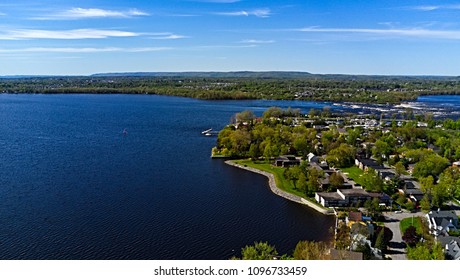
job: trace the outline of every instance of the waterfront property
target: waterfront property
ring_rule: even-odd
[[[289,155],[282,155],[275,159],[274,165],[280,167],[288,167],[298,165],[300,164],[300,159],[296,158],[295,156]]]
[[[383,193],[376,193],[368,192],[362,189],[337,189],[337,192],[317,192],[315,195],[315,200],[319,203],[325,207],[347,207],[363,203],[374,198],[378,198],[379,202],[385,204],[386,206],[390,205],[392,201],[390,197]]]

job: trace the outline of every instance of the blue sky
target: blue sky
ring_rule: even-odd
[[[180,71],[303,71],[326,74],[460,75],[460,1],[396,1],[392,0],[342,1],[326,1],[291,0],[283,1],[231,0],[133,0],[129,1],[113,0],[109,1],[93,0],[70,1],[30,0],[1,0],[0,5],[0,75],[81,75],[104,72]]]

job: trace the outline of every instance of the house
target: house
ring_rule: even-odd
[[[361,169],[365,171],[366,171],[370,168],[375,169],[379,169],[383,168],[387,169],[382,165],[380,164],[376,161],[372,159],[364,158],[358,158],[356,159],[355,160],[355,165],[359,167]]]
[[[391,204],[392,202],[391,198],[387,195],[382,193],[370,193],[362,189],[351,188],[353,189],[339,189],[335,192],[319,192],[315,193],[315,200],[319,203],[325,207],[348,207],[354,205],[363,203],[374,198],[378,198],[380,203],[384,203],[387,205]]]
[[[447,260],[460,260],[460,239],[459,237],[445,236],[439,236],[438,239],[442,246]]]
[[[361,223],[362,221],[362,214],[361,212],[357,212],[351,211],[348,213],[348,217],[346,217],[346,222],[349,227],[355,223]]]
[[[377,198],[379,201],[379,205],[381,206],[385,205],[386,206],[391,206],[392,202],[393,202],[392,198],[388,195],[384,193],[368,192],[368,193],[371,198],[372,199]]]
[[[315,200],[319,203],[325,207],[344,207],[348,206],[347,202],[336,192],[318,192],[316,193],[315,194]]]
[[[337,191],[342,198],[343,199],[347,202],[347,205],[350,205],[362,203],[370,199],[368,192],[362,189],[338,189]]]
[[[276,166],[286,167],[298,165],[300,164],[300,160],[295,157],[296,156],[288,155],[285,155],[277,157],[274,164]]]
[[[379,173],[380,178],[387,182],[392,180],[396,178],[396,176],[395,171],[391,169],[386,169],[388,170],[381,170]]]
[[[399,190],[397,191],[403,195],[408,196],[412,201],[416,203],[420,202],[424,195],[424,194],[421,190],[421,186],[418,182],[411,180],[405,180],[404,183],[401,188],[397,189]]]
[[[308,162],[314,162],[319,163],[321,159],[321,157],[317,156],[314,154],[310,152],[307,156]]]
[[[458,221],[458,217],[454,211],[431,211],[426,215],[428,222],[429,228],[431,233],[435,235],[441,235],[448,234],[449,231],[455,231],[459,229]]]

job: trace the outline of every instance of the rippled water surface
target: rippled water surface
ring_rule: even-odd
[[[460,107],[460,96],[426,96],[399,106],[334,104],[296,101],[202,101],[183,98],[135,95],[8,95],[2,94],[0,101],[0,259],[228,259],[246,245],[261,240],[275,244],[280,253],[290,253],[299,240],[326,240],[335,219],[318,214],[305,206],[282,199],[268,191],[267,178],[225,165],[222,161],[210,159],[210,150],[216,142],[215,138],[202,136],[201,131],[210,128],[218,130],[227,124],[234,113],[249,109],[260,115],[267,107],[274,106],[300,108],[303,112],[326,106],[338,111],[399,112],[411,108],[416,112],[430,111],[439,116],[459,117]]]
[[[270,106],[290,106],[307,111],[313,107],[319,108],[332,104],[305,102],[266,101],[202,101],[184,98],[132,95],[0,95],[0,259],[228,259],[246,245],[261,240],[275,244],[279,252],[288,254],[299,240],[325,240],[329,238],[328,231],[335,219],[318,214],[305,206],[282,199],[269,191],[265,177],[227,166],[222,161],[210,159],[210,150],[217,139],[203,136],[200,132],[208,128],[221,129],[235,112],[250,109],[259,114]]]

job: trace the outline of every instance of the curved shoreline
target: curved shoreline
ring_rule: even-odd
[[[225,161],[225,163],[231,166],[246,170],[255,173],[268,177],[270,190],[275,194],[291,201],[302,204],[306,205],[320,213],[326,215],[335,215],[334,211],[330,209],[324,209],[307,200],[303,198],[290,193],[284,191],[278,188],[275,181],[274,175],[270,173],[250,167],[240,165],[229,160]]]

